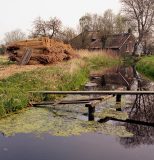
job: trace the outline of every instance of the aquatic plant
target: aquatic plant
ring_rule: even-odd
[[[56,136],[69,136],[78,135],[86,133],[94,133],[111,135],[123,137],[130,137],[134,135],[126,130],[125,127],[119,125],[105,124],[101,124],[97,122],[89,122],[78,118],[81,113],[84,113],[84,110],[82,111],[83,106],[78,106],[78,112],[75,113],[76,106],[72,109],[72,105],[71,107],[70,105],[71,109],[69,112],[69,106],[63,107],[65,106],[61,106],[62,110],[57,108],[31,108],[24,111],[19,112],[18,114],[14,114],[6,118],[1,119],[0,124],[0,132],[1,132],[6,136],[10,136],[14,135],[18,133],[32,133],[37,135],[35,136],[40,136],[45,133],[47,133]],[[72,116],[73,111],[74,113]]]

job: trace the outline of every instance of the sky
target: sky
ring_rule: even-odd
[[[112,9],[114,13],[118,13],[120,10],[120,4],[119,0],[0,0],[1,1],[0,14],[0,43],[4,37],[4,34],[13,30],[20,29],[24,32],[28,33],[32,27],[32,24],[35,19],[40,16],[41,17],[46,20],[50,17],[55,17],[59,18],[62,22],[64,26],[67,26],[75,28],[77,27],[80,17],[84,15],[86,13],[94,13],[103,14],[105,10],[110,9]]]

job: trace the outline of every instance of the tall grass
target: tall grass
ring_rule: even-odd
[[[65,62],[41,68],[28,72],[26,72],[18,73],[14,75],[0,81],[0,116],[3,116],[11,112],[15,112],[25,107],[27,107],[30,98],[28,91],[33,90],[35,91],[40,90],[80,90],[88,80],[89,74],[91,71],[101,69],[118,64],[119,62],[119,58],[115,56],[115,57],[107,54],[103,52],[97,52],[79,51],[78,53],[80,58],[73,59],[67,62]],[[42,95],[38,95],[33,97],[33,100],[38,101],[45,99],[43,98],[49,99],[58,98],[53,96],[46,97],[40,96]]]
[[[96,51],[80,50],[79,52],[78,50],[78,55],[79,53],[80,57],[86,61],[87,61],[88,64],[92,70],[96,70],[101,69],[104,67],[109,67],[120,63],[120,57],[116,54],[110,51],[111,52],[106,52],[103,50]]]
[[[152,79],[153,81],[154,79],[154,56],[149,56],[151,57],[144,57],[137,63],[137,67],[136,67],[139,72]]]

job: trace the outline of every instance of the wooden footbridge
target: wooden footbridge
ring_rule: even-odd
[[[121,91],[117,90],[119,91],[31,91],[28,93],[33,94],[37,93],[42,94],[46,96],[47,95],[56,95],[54,94],[62,95],[66,95],[70,94],[75,95],[101,95],[100,97],[92,98],[87,98],[75,100],[62,100],[57,102],[51,101],[45,101],[37,103],[35,102],[31,102],[31,104],[35,107],[43,106],[48,105],[68,104],[85,104],[85,108],[86,106],[88,109],[88,119],[89,121],[93,121],[94,119],[95,108],[97,104],[110,98],[115,97],[116,104],[117,103],[121,103],[121,96],[126,95],[154,95],[154,91]],[[119,109],[116,110],[120,110],[120,107]]]

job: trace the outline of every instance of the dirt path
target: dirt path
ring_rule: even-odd
[[[26,72],[24,71],[28,72],[26,71],[31,71],[39,68],[43,68],[45,66],[41,65],[26,65],[28,66],[24,65],[26,66],[21,66],[13,64],[14,65],[7,66],[9,67],[1,68],[0,69],[0,79],[4,79],[17,73]]]

